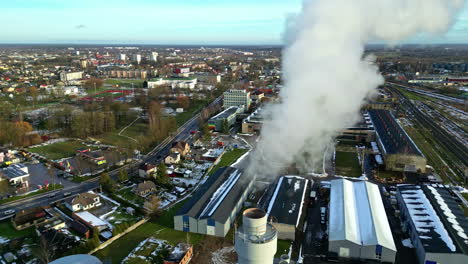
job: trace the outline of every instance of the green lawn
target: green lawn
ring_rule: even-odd
[[[136,79],[106,79],[104,84],[117,85],[131,88],[133,82],[133,87],[136,88],[143,88],[143,86],[144,80]]]
[[[360,177],[362,173],[361,168],[359,164],[357,154],[354,152],[347,152],[337,151],[335,160],[336,174],[338,175],[354,177]]]
[[[277,240],[277,251],[275,255],[276,258],[279,258],[281,255],[286,254],[289,252],[289,248],[290,248],[292,242],[287,240]]]
[[[19,231],[15,229],[10,221],[11,220],[5,220],[1,222],[0,223],[0,238],[15,239],[15,238],[26,237],[31,236],[35,234],[35,230],[34,227],[32,227],[22,230]]]
[[[194,100],[190,101],[190,105],[188,109],[184,109],[185,111],[176,115],[176,121],[178,126],[180,126],[182,125],[199,112],[203,109],[206,104],[206,101],[192,101]]]
[[[145,200],[141,197],[137,195],[133,192],[133,187],[131,187],[119,191],[118,190],[117,195],[120,195],[122,199],[124,199],[132,203],[138,204],[142,206],[143,205]]]
[[[55,160],[70,157],[75,155],[77,149],[87,147],[85,148],[90,148],[80,142],[80,141],[73,140],[71,141],[60,142],[44,146],[36,147],[28,149],[28,151],[39,154],[48,158],[48,159]],[[91,147],[91,149],[97,149],[92,147]]]
[[[221,168],[222,167],[228,166],[232,164],[244,154],[249,150],[246,149],[234,149],[234,150],[227,152],[223,155],[219,163],[215,166],[213,168],[210,172],[209,175],[211,175],[215,173],[217,169]]]
[[[149,127],[149,124],[145,123],[141,120],[139,120],[136,122],[131,126],[124,130],[124,132],[122,132],[122,135],[137,139],[137,137],[146,135]]]
[[[151,236],[157,239],[167,240],[169,244],[174,245],[180,242],[185,242],[188,236],[191,244],[196,245],[200,243],[204,236],[199,234],[187,233],[180,231],[173,230],[173,217],[178,209],[179,209],[183,206],[183,202],[164,212],[162,216],[155,220],[148,222],[117,240],[105,248],[95,253],[96,256],[105,262],[110,261],[109,263],[119,263],[142,241]]]

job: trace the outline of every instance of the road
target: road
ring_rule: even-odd
[[[99,188],[99,177],[96,177],[73,187],[69,187],[56,191],[42,194],[1,205],[0,206],[0,220],[2,220],[13,216],[13,213],[4,216],[4,212],[9,210],[18,211],[24,210],[41,206],[45,206],[60,201],[87,191]],[[186,140],[191,136],[190,131],[199,129],[198,120],[201,114],[197,114],[189,120],[177,130],[175,135],[167,138],[146,155],[141,161],[136,163],[127,165],[123,167],[109,172],[110,177],[116,178],[118,173],[122,169],[127,169],[129,174],[137,174],[140,166],[146,162],[153,163],[159,163],[168,153],[173,143],[179,141]],[[222,97],[218,97],[207,107],[222,103]]]

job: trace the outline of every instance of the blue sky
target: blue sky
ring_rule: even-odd
[[[2,28],[0,36],[0,43],[84,43],[107,44],[116,43],[131,44],[281,44],[282,35],[285,19],[290,15],[300,10],[301,0],[133,0],[0,0],[0,4]],[[468,11],[466,7],[451,31],[440,37],[417,37],[411,42],[426,43],[435,42],[468,43]]]

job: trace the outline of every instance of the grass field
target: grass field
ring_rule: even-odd
[[[291,245],[291,241],[285,240],[277,240],[277,251],[275,255],[275,257],[279,258],[281,255],[286,254],[289,252],[289,249]]]
[[[5,220],[1,222],[0,223],[0,240],[2,239],[1,238],[12,239],[28,236],[32,236],[35,232],[34,227],[32,227],[22,230],[19,231],[15,229],[14,228],[10,220]]]
[[[94,255],[106,263],[108,262],[116,264],[121,262],[140,242],[149,237],[152,236],[157,239],[166,240],[169,244],[174,245],[179,242],[185,242],[189,236],[190,244],[196,245],[200,243],[204,236],[199,234],[191,234],[187,236],[187,232],[177,231],[173,229],[173,217],[179,208],[180,209],[183,205],[183,201],[167,211],[163,212],[163,215],[157,219],[146,223],[114,242],[105,248],[95,253]]]
[[[357,154],[354,152],[347,152],[337,151],[335,160],[336,174],[338,175],[354,177],[360,177],[362,173],[361,168],[359,164]]]
[[[205,107],[206,101],[191,101],[188,109],[185,109],[185,112],[181,113],[176,115],[176,121],[178,126],[180,126],[182,125],[195,115]]]
[[[144,205],[145,199],[137,195],[133,192],[133,187],[129,187],[129,188],[124,189],[117,192],[117,196],[118,195],[122,196],[120,197],[132,203],[138,204],[142,206]]]
[[[132,82],[134,88],[143,88],[143,85],[144,81],[139,79],[106,79],[105,82],[105,84],[114,85],[118,85],[121,87],[127,87],[131,88],[132,86]]]
[[[218,169],[222,167],[228,166],[232,164],[239,158],[249,150],[245,149],[234,149],[234,150],[227,152],[223,155],[219,163],[210,171],[210,175],[214,174],[216,171]]]
[[[89,148],[79,141],[73,140],[71,141],[60,142],[44,146],[36,147],[28,149],[31,152],[37,153],[48,158],[49,159],[53,160],[70,157],[75,155],[77,149],[85,147]]]

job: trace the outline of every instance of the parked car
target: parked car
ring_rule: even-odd
[[[2,213],[5,215],[10,215],[15,213],[15,211],[11,209],[9,210],[7,210]]]

